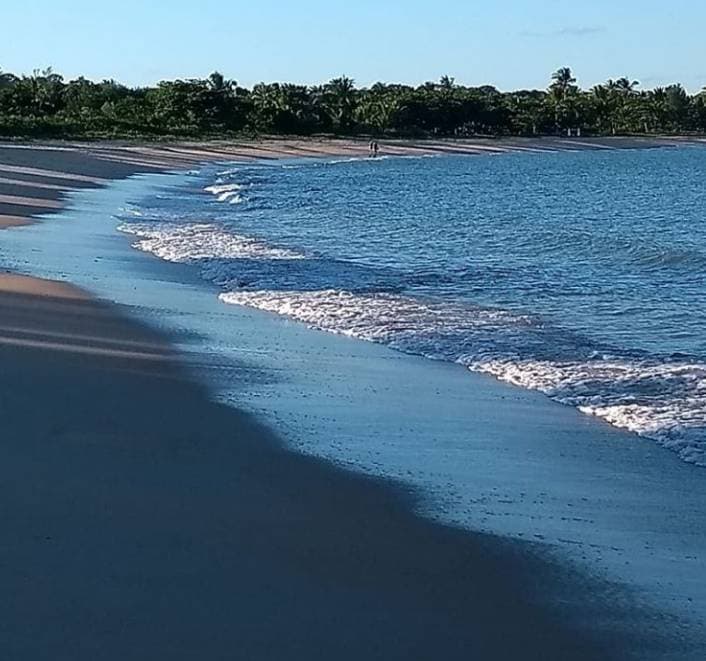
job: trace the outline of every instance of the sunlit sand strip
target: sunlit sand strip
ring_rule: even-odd
[[[165,157],[196,162],[207,160],[213,160],[214,156],[222,156],[226,157],[230,156],[230,151],[222,149],[210,149],[195,147],[168,146],[157,148],[130,148],[130,151],[142,155]]]
[[[178,145],[151,147],[129,147],[131,153],[138,155],[149,160],[154,159],[168,159],[173,163],[180,162],[191,165],[204,162],[221,160],[228,161],[244,158],[242,151],[252,151],[252,145],[234,143],[226,149],[220,145],[216,148],[190,146],[185,148]]]
[[[265,159],[274,160],[281,157],[274,153],[270,150],[257,147],[246,146],[242,146],[233,151],[234,160],[254,160]]]
[[[316,146],[307,146],[292,145],[279,148],[274,146],[271,151],[276,154],[281,153],[286,155],[303,156],[341,156],[350,155],[351,150],[340,147],[333,147],[324,145]],[[354,151],[362,152],[362,148]]]
[[[42,144],[40,147],[42,151],[58,151],[71,152],[76,150],[76,147],[72,145],[58,145]],[[8,143],[3,145],[3,149],[30,150],[34,150],[38,148],[37,145],[31,144],[14,144]]]
[[[172,151],[189,153],[198,156],[205,154],[212,154],[216,153],[227,154],[231,151],[234,143],[231,141],[216,141],[212,142],[190,142],[168,145],[165,149]]]
[[[47,177],[55,179],[80,181],[81,182],[97,184],[107,184],[109,180],[102,178],[64,172],[60,171],[9,165],[4,164],[0,164],[0,173],[11,173],[24,174]]]
[[[240,150],[245,149],[255,150],[257,152],[267,152],[277,156],[282,154],[300,156],[303,154],[322,155],[326,156],[331,155],[343,155],[348,151],[353,150],[363,152],[367,150],[367,145],[351,143],[329,141],[311,142],[300,141],[284,142],[272,141],[268,142],[245,144],[239,146]]]
[[[39,340],[34,340],[0,336],[0,345],[23,347],[24,348],[42,349],[87,355],[136,360],[140,360],[166,362],[171,360],[169,356],[165,354],[159,354],[98,347],[63,343]]]
[[[472,154],[495,153],[505,153],[510,151],[506,148],[464,143],[432,143],[425,147],[431,152],[445,154]]]
[[[572,140],[570,141],[556,141],[562,144],[570,144],[570,145],[582,147],[590,149],[603,150],[613,150],[616,148],[609,145],[605,145],[598,143]]]
[[[222,149],[214,150],[198,147],[183,147],[180,145],[165,145],[157,147],[151,147],[145,146],[124,148],[125,152],[142,156],[144,158],[166,158],[175,160],[190,161],[195,162],[212,159],[214,154],[221,154],[226,155]]]
[[[66,340],[70,343],[82,343],[94,345],[113,345],[119,347],[133,347],[143,353],[158,353],[163,348],[158,345],[138,341],[102,336],[44,330],[37,331],[25,327],[17,326],[0,325],[0,337],[16,336],[20,335],[33,336],[56,340]],[[15,337],[15,339],[31,339],[25,338]]]
[[[199,157],[207,157],[211,158],[215,155],[220,156],[231,157],[235,154],[239,153],[243,150],[256,150],[262,147],[271,147],[272,143],[237,143],[235,142],[228,145],[221,145],[217,147],[209,146],[189,147],[189,153]]]
[[[10,195],[0,195],[0,203],[44,208],[51,209],[59,209],[64,206],[61,201],[30,197]]]
[[[77,287],[64,283],[27,276],[9,273],[0,273],[0,292],[8,293],[32,295],[75,300],[89,300],[91,297],[85,292]]]
[[[542,148],[519,146],[513,146],[512,151],[520,152],[533,153],[557,153],[562,150],[557,149],[547,148]]]
[[[8,178],[0,176],[0,184],[13,185],[13,186],[28,187],[49,190],[64,191],[72,187],[68,186],[64,186],[35,181],[30,181]]]
[[[150,147],[121,147],[117,146],[108,148],[106,147],[96,148],[90,151],[91,155],[99,157],[124,158],[135,158],[144,159],[160,158],[166,160],[185,160],[171,153],[167,147],[152,148]]]
[[[238,146],[237,151],[238,155],[248,155],[257,158],[277,158],[283,155],[297,155],[282,149],[282,147],[272,145],[260,144],[255,144],[251,145],[246,145]]]
[[[181,162],[197,162],[205,159],[205,156],[165,146],[160,148],[142,147],[134,147],[121,149],[111,150],[111,155],[139,158],[144,160],[159,159],[164,161]]]
[[[347,143],[343,142],[327,143],[324,142],[320,143],[296,143],[284,145],[287,149],[308,152],[321,153],[335,155],[343,155],[351,152],[356,153],[367,152],[368,146],[361,143]]]
[[[265,158],[272,159],[276,158],[289,157],[303,158],[310,157],[345,156],[361,156],[367,154],[367,144],[362,142],[346,141],[292,141],[288,142],[272,141],[265,141],[254,143],[237,143],[227,147],[226,152],[230,158],[254,158],[258,159]],[[219,150],[221,154],[224,150]],[[209,152],[210,156],[214,152]]]
[[[26,217],[2,214],[0,214],[0,230],[15,227],[19,227],[29,225],[33,223],[32,219]]]
[[[302,147],[283,144],[270,144],[264,143],[262,144],[253,145],[252,148],[261,151],[265,151],[272,154],[277,155],[296,156],[304,154],[318,154],[327,153],[327,150],[323,146],[319,147]]]
[[[401,156],[430,156],[436,153],[428,149],[422,145],[411,144],[407,145],[396,143],[382,143],[381,146],[384,154],[387,154]]]
[[[484,153],[484,152],[493,153],[505,153],[510,152],[514,149],[509,146],[494,146],[490,145],[470,144],[466,145],[462,144],[458,146],[462,149],[468,148],[475,152],[479,152]]]
[[[40,329],[10,324],[0,327],[0,345],[38,349],[42,349],[102,357],[166,362],[171,360],[171,356],[154,343],[132,340],[108,335],[96,336],[79,333],[70,333],[48,330],[42,322]],[[63,315],[73,315],[75,305],[77,312],[86,312],[94,319],[86,317],[86,323],[98,322],[103,316],[104,312],[103,308],[94,308],[89,304],[93,299],[88,293],[79,288],[66,283],[10,273],[0,273],[0,293],[30,298],[28,308],[39,314],[50,309],[45,307],[56,302]],[[40,316],[33,319],[36,323],[44,318]],[[38,301],[42,301],[41,305],[37,306]]]
[[[191,161],[161,159],[155,158],[142,158],[125,155],[113,155],[97,153],[96,158],[108,162],[135,166],[139,168],[150,169],[178,169],[191,166],[195,163]]]

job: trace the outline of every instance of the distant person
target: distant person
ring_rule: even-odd
[[[379,145],[377,141],[374,141],[372,146],[373,150],[373,157],[377,157],[379,153]]]
[[[369,143],[369,154],[372,158],[373,155],[374,149],[374,142],[372,139]]]

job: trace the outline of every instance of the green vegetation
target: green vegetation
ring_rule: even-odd
[[[204,80],[161,81],[156,87],[130,88],[113,81],[94,82],[81,78],[68,82],[50,69],[35,72],[30,76],[18,76],[0,71],[0,137],[211,137],[250,133],[300,135],[330,133],[343,135],[366,134],[397,136],[550,135],[580,131],[582,135],[599,134],[680,133],[706,132],[706,91],[691,96],[678,84],[642,92],[638,82],[623,78],[581,91],[569,67],[555,71],[547,91],[531,90],[503,93],[490,86],[472,88],[456,85],[453,78],[445,76],[437,83],[426,83],[418,87],[378,83],[367,89],[357,89],[351,79],[342,77],[316,87],[276,83],[255,85],[250,91],[216,73]]]

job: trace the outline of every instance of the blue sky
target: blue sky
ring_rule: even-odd
[[[417,84],[447,74],[468,85],[494,84],[503,90],[546,86],[552,70],[570,65],[584,87],[625,74],[648,87],[679,81],[694,92],[706,85],[706,39],[702,36],[706,18],[706,3],[702,0],[594,0],[587,2],[509,0],[504,2],[465,0],[299,0],[217,0],[89,0],[7,0],[0,9],[3,36],[0,42],[0,68],[21,73],[50,65],[69,78],[82,74],[95,79],[114,78],[130,84],[146,84],[173,77],[202,77],[216,69],[248,86],[259,81],[283,80],[315,84],[346,73],[363,86],[379,80]]]

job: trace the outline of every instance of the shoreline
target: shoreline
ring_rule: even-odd
[[[370,157],[367,140],[343,139],[281,139],[232,141],[156,143],[98,142],[0,142],[0,230],[32,223],[38,216],[61,211],[66,192],[105,185],[111,181],[139,174],[186,170],[208,162],[229,162],[293,158]],[[403,156],[487,155],[508,153],[656,148],[690,145],[706,145],[706,138],[682,136],[668,137],[652,137],[567,138],[555,137],[534,138],[389,140],[382,143],[381,156]],[[45,167],[35,168],[36,157],[40,158]]]
[[[327,463],[286,450],[274,436],[249,415],[211,401],[203,388],[190,380],[158,335],[126,318],[114,306],[80,296],[71,287],[26,281],[26,285],[51,288],[51,294],[0,292],[0,314],[15,330],[2,330],[2,340],[19,335],[22,343],[0,342],[3,371],[0,393],[4,407],[2,475],[6,498],[2,571],[7,597],[2,608],[2,648],[10,659],[144,658],[135,650],[145,650],[150,658],[231,658],[235,651],[244,658],[337,658],[341,659],[468,658],[586,659],[624,657],[621,651],[638,645],[637,635],[628,643],[617,630],[598,642],[565,612],[536,601],[566,603],[565,584],[587,591],[619,622],[629,616],[608,603],[609,589],[552,566],[532,550],[489,535],[471,534],[416,517],[412,512],[415,496],[400,485],[348,473]],[[87,364],[74,327],[95,339],[92,360]],[[163,360],[155,361],[141,349],[163,345]],[[28,334],[45,342],[25,343]]]
[[[250,526],[255,526],[264,537],[275,534],[272,530],[260,530],[261,518],[282,524],[279,518],[271,519],[274,510],[283,514],[286,530],[269,539],[280,549],[290,549],[278,560],[286,565],[294,558],[302,562],[303,573],[295,577],[299,582],[296,590],[288,593],[284,587],[270,585],[259,564],[257,578],[265,581],[272,590],[281,589],[278,597],[257,595],[258,582],[249,577],[249,585],[260,612],[273,616],[268,610],[273,602],[282,603],[282,590],[285,595],[284,603],[291,604],[300,599],[313,573],[323,579],[323,590],[339,585],[335,593],[345,607],[347,602],[340,590],[341,578],[345,578],[345,596],[352,590],[362,602],[356,602],[365,611],[371,608],[368,598],[383,599],[389,608],[381,610],[375,605],[362,619],[369,616],[368,627],[356,621],[357,634],[363,638],[357,644],[369,646],[353,648],[344,652],[337,646],[343,638],[351,635],[350,623],[361,616],[361,611],[354,608],[343,621],[333,618],[330,635],[319,648],[339,658],[408,658],[429,644],[429,655],[434,650],[447,658],[468,654],[472,650],[488,658],[536,658],[574,658],[609,658],[612,650],[619,658],[629,649],[634,651],[643,646],[651,646],[649,650],[668,649],[665,642],[650,639],[657,634],[652,630],[647,633],[628,626],[634,636],[627,642],[622,637],[624,632],[615,633],[611,641],[613,649],[595,649],[589,635],[584,639],[574,630],[569,613],[545,615],[543,607],[532,602],[548,586],[555,586],[559,595],[566,590],[564,599],[580,586],[591,596],[591,609],[601,602],[601,617],[613,617],[620,623],[630,619],[635,626],[641,614],[636,612],[628,614],[610,604],[606,586],[600,586],[585,578],[539,560],[541,545],[517,545],[491,535],[469,533],[419,519],[412,514],[414,497],[407,489],[387,480],[372,480],[332,468],[328,463],[283,450],[272,434],[238,411],[212,403],[200,387],[190,382],[183,392],[172,391],[171,386],[175,380],[180,384],[182,377],[165,379],[164,375],[148,374],[149,388],[137,378],[141,372],[131,360],[117,368],[110,357],[105,367],[98,365],[86,366],[79,363],[71,352],[51,352],[49,361],[45,360],[47,348],[12,348],[13,352],[26,352],[19,364],[12,367],[12,374],[19,375],[26,372],[28,364],[40,383],[45,376],[48,386],[41,385],[51,406],[63,410],[54,412],[66,426],[74,413],[78,420],[87,413],[66,401],[66,395],[59,395],[59,402],[51,401],[53,391],[62,389],[65,375],[71,374],[72,381],[80,391],[95,397],[95,391],[110,387],[116,373],[132,375],[119,391],[120,397],[109,399],[118,401],[121,415],[117,421],[114,414],[107,414],[108,401],[99,401],[98,411],[89,411],[90,424],[80,432],[81,443],[77,444],[73,431],[59,430],[58,439],[67,439],[71,457],[61,457],[61,448],[50,448],[56,464],[56,476],[52,476],[54,488],[59,488],[59,477],[66,478],[72,462],[83,463],[86,444],[92,453],[101,452],[99,467],[109,470],[111,483],[120,485],[122,497],[130,498],[130,470],[145,471],[141,466],[146,463],[159,474],[164,460],[175,473],[175,478],[164,486],[162,508],[173,513],[175,507],[185,507],[192,518],[188,518],[194,532],[203,530],[201,521],[197,521],[190,498],[193,494],[184,490],[184,486],[176,476],[188,475],[191,459],[198,458],[201,478],[207,481],[216,475],[218,483],[207,487],[214,490],[207,499],[202,499],[203,512],[218,512],[211,534],[228,536],[229,523],[227,513],[220,509],[224,506],[223,493],[236,488],[231,482],[233,477],[224,474],[222,463],[232,466],[240,462],[246,463],[245,478],[252,481],[253,474],[260,478],[244,500],[249,505],[255,497],[273,488],[278,499],[256,515],[247,506],[238,508],[243,532],[251,533]],[[185,410],[174,423],[169,425],[169,434],[178,441],[176,448],[169,448],[169,442],[155,420],[149,420],[154,414],[144,402],[135,401],[145,396],[150,401],[156,387],[154,379],[159,379],[159,384],[168,383],[170,392],[159,392],[161,410],[171,409],[170,397],[174,397],[184,404]],[[183,534],[180,510],[179,522],[173,518],[159,531],[166,536],[157,543],[168,543],[172,534],[180,538],[177,554],[194,553],[205,575],[213,576],[206,558],[195,537]],[[286,611],[304,629],[296,632],[290,630],[294,625],[277,620],[285,635],[281,642],[283,651],[285,642],[304,652],[308,640],[300,637],[303,632],[313,635],[313,622],[302,623],[299,612],[291,608]],[[31,297],[31,311],[24,319],[30,319],[34,332],[44,332],[55,323],[35,298]],[[68,502],[76,495],[70,491],[78,485],[71,484],[63,493],[66,500],[63,516],[73,517],[74,526],[81,527],[81,513],[97,516],[85,502],[74,512],[75,502]],[[254,429],[252,438],[248,438],[246,457],[241,456],[243,448],[237,449],[224,442],[225,436],[244,425],[248,429]],[[245,626],[245,639],[252,645],[251,658],[277,658],[262,653],[263,641],[253,634],[252,628],[256,623]],[[126,321],[126,333],[136,335],[129,338],[129,343],[163,344],[164,340],[149,333],[149,342],[143,339],[138,324]],[[334,616],[328,612],[328,602],[320,595],[308,595],[304,602],[318,609],[318,618],[325,620]],[[150,440],[138,422],[147,424],[159,443],[150,442],[147,449],[137,447],[129,434],[134,433],[138,439]],[[221,658],[222,649],[202,647],[207,642],[199,637],[198,646],[191,649],[190,657],[184,652],[185,659],[208,650],[212,658]],[[101,494],[105,502],[114,504],[114,493],[104,493],[98,483],[79,487],[92,495]],[[405,650],[392,636],[396,623],[417,640],[404,641]],[[211,612],[207,597],[215,596],[222,601],[228,597],[218,590],[210,595],[195,593],[200,607]],[[211,415],[224,421],[220,427],[205,431],[198,427],[194,430],[194,423],[212,419]],[[209,440],[195,448],[185,440],[184,429],[196,435],[204,434]],[[107,415],[125,434],[121,437],[112,437],[100,415]],[[131,502],[124,513],[144,520],[144,525],[148,525],[147,514],[138,512],[136,503]],[[120,316],[119,311],[109,307],[110,324],[103,332],[111,333]],[[261,554],[272,554],[271,548],[259,548],[248,561],[258,566]],[[267,455],[267,460],[253,467],[248,461],[250,453]],[[134,530],[125,518],[120,529],[122,534],[133,535],[146,529]],[[147,494],[158,488],[148,483],[146,475],[139,484]],[[395,515],[382,521],[378,509],[382,503],[387,515],[389,507]],[[443,552],[437,547],[439,536],[451,535]],[[89,440],[94,436],[107,442],[108,448],[99,448]],[[200,480],[194,481],[189,478],[189,489],[206,489]],[[113,521],[105,519],[102,534],[114,531]],[[245,494],[233,490],[227,503],[236,502]],[[517,640],[505,640],[509,631],[518,625]],[[13,293],[6,309],[17,309],[17,299]],[[18,431],[28,423],[16,412]],[[298,509],[295,514],[287,510],[293,497]],[[41,432],[37,438],[45,451],[49,438],[41,437]],[[202,632],[190,628],[188,633],[194,641]],[[305,467],[302,474],[290,472],[292,465]],[[62,307],[55,296],[50,298],[52,309]],[[242,539],[227,538],[231,544],[241,543],[238,549],[243,550]],[[365,638],[366,633],[370,636],[371,626],[381,639]],[[424,585],[405,585],[414,576],[413,584],[420,577]],[[428,613],[429,603],[439,609],[439,614]],[[367,577],[362,587],[354,580],[362,575]],[[20,390],[10,393],[19,401],[24,391]],[[407,533],[396,527],[402,523],[406,526],[412,526]],[[400,548],[408,555],[410,547],[412,558],[399,556]],[[441,648],[439,641],[460,647]],[[219,624],[225,626],[224,613],[219,613]],[[427,627],[427,637],[414,629]],[[162,576],[157,564],[153,564],[150,569]],[[94,543],[101,541],[99,534],[90,536]],[[413,618],[404,622],[394,619],[406,616]],[[183,556],[184,568],[193,566]],[[423,539],[423,549],[413,549]],[[466,545],[481,544],[475,551]],[[11,621],[13,614],[8,612],[4,620]],[[119,472],[120,466],[129,468],[124,474]],[[346,521],[339,521],[342,512],[346,513]],[[45,351],[43,356],[37,353],[32,356],[31,351]],[[36,459],[38,466],[42,460],[38,451]],[[282,580],[292,582],[292,576],[287,575]],[[18,358],[10,355],[7,365]],[[264,439],[268,447],[264,450],[260,444]],[[114,468],[110,462],[117,459],[119,464]],[[16,381],[25,386],[22,377],[17,377]],[[141,635],[149,638],[150,632],[142,631]],[[56,424],[55,420],[47,420],[46,425]],[[159,596],[148,590],[151,599]],[[520,604],[510,604],[520,596]],[[300,524],[294,529],[287,527],[294,523]],[[385,654],[376,655],[381,649],[385,647]],[[329,538],[331,532],[338,536],[333,540]],[[312,513],[316,524],[311,529]],[[66,334],[62,328],[53,333]],[[167,503],[167,497],[179,501]],[[325,506],[320,503],[320,498],[329,503]],[[431,640],[430,623],[435,636]],[[645,636],[641,641],[637,638],[638,633]],[[252,551],[246,542],[246,553]],[[472,603],[468,603],[469,595],[473,595]],[[206,622],[201,621],[201,626],[208,628]],[[359,569],[362,561],[366,571]],[[71,576],[81,583],[75,573]],[[340,489],[346,494],[342,500]],[[131,568],[123,564],[125,572]],[[277,448],[271,452],[270,444]],[[392,605],[387,600],[394,597]],[[195,415],[195,421],[187,413]],[[373,575],[367,573],[372,567]],[[316,476],[312,485],[312,475]],[[318,566],[322,561],[324,568]]]

